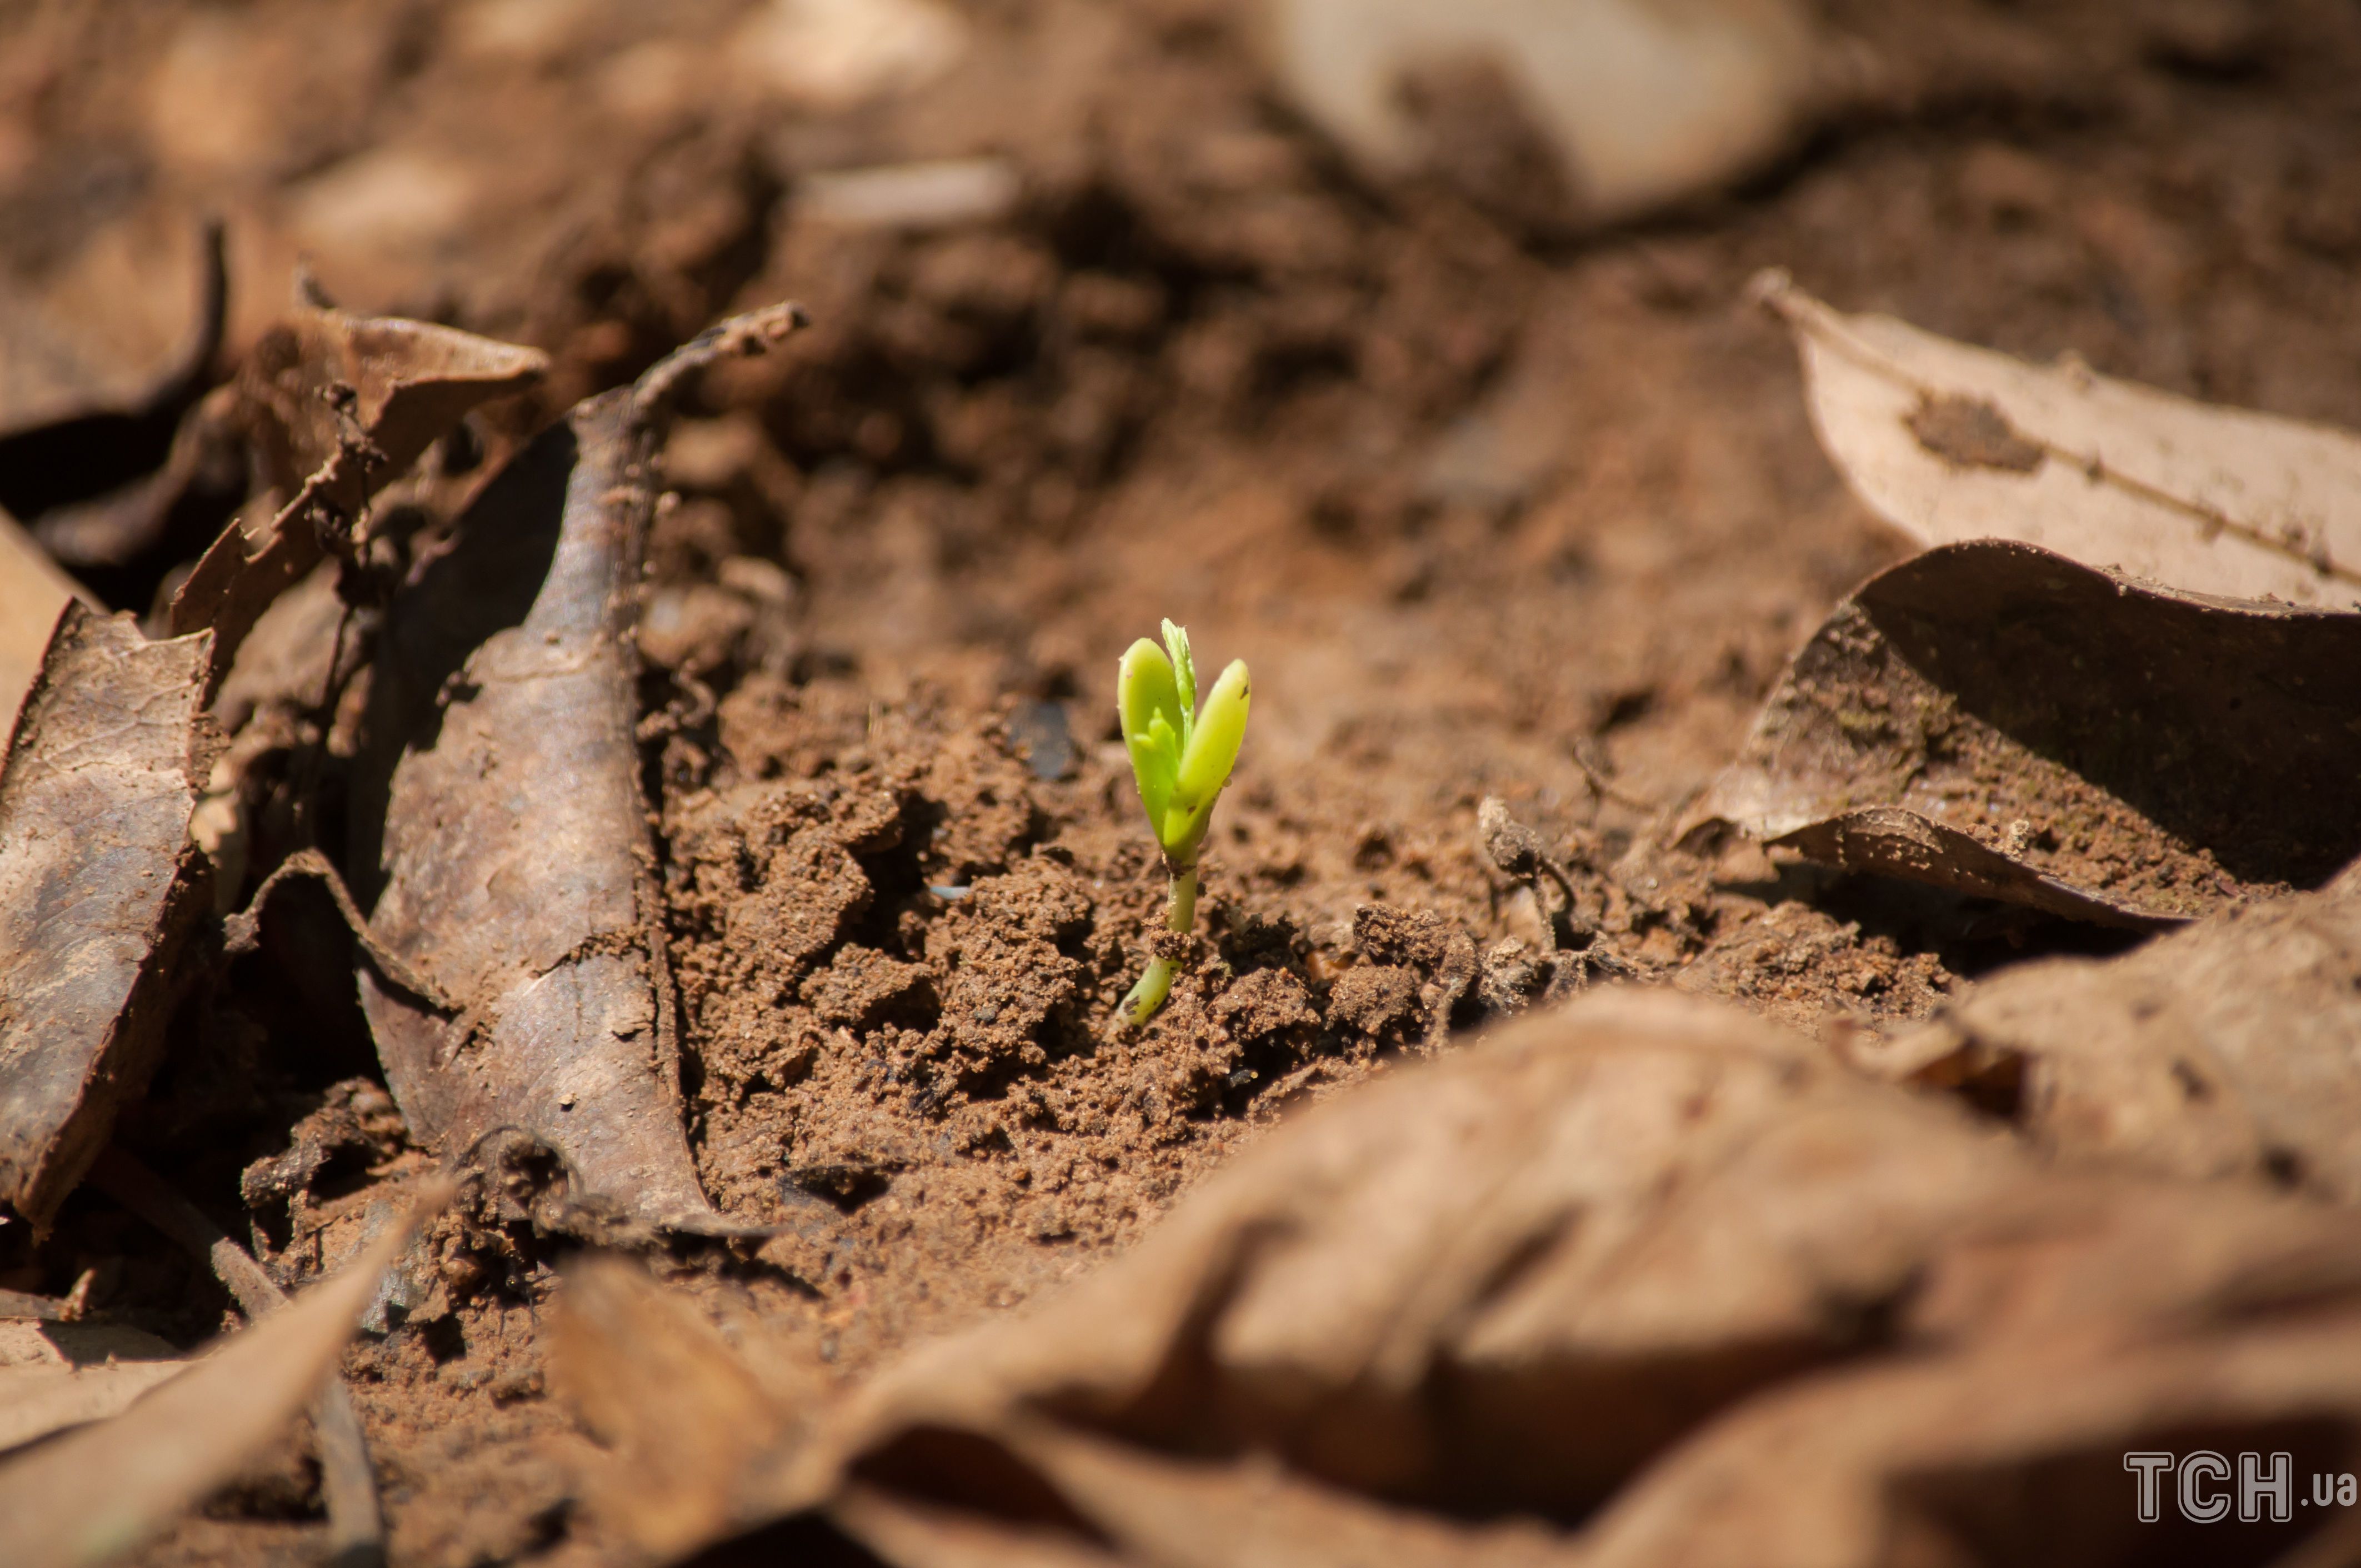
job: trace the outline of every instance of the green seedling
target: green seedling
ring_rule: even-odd
[[[1170,875],[1167,929],[1185,935],[1193,926],[1198,883],[1198,857],[1214,806],[1235,765],[1246,728],[1250,696],[1247,666],[1235,660],[1224,670],[1200,711],[1187,632],[1169,620],[1162,621],[1164,648],[1143,637],[1129,649],[1119,664],[1118,713],[1141,800]],[[1166,1001],[1176,970],[1173,959],[1157,955],[1121,1005],[1133,1025],[1145,1025]]]

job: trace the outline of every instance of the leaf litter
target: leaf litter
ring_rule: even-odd
[[[111,421],[127,423],[161,411],[171,417],[200,390],[223,338],[227,275],[220,225],[170,225],[177,233],[159,237],[136,221],[99,242],[148,252],[157,271],[174,271],[173,291],[162,291],[180,310],[177,321],[144,320],[154,302],[109,297],[82,284],[89,269],[62,266],[38,290],[0,289],[0,468],[15,468],[38,439],[55,439],[60,426]]]
[[[1857,1078],[1810,1043],[1718,1004],[1626,992],[1583,1002],[1334,1102],[1275,1135],[1208,1181],[1129,1255],[1030,1311],[922,1349],[698,1496],[709,1536],[741,1535],[763,1512],[795,1514],[807,1551],[829,1534],[910,1565],[1015,1558],[1108,1562],[1889,1562],[1879,1543],[1905,1538],[2018,1558],[2049,1538],[2013,1500],[2030,1476],[2105,1461],[2173,1426],[2267,1434],[2312,1419],[2303,1459],[2333,1460],[2361,1418],[2361,1390],[2317,1373],[2361,1336],[2361,1218],[2243,1186],[2060,1171],[1941,1102]],[[662,1386],[617,1365],[601,1397],[637,1401],[606,1427],[709,1431],[708,1454],[801,1413],[790,1394],[753,1419],[712,1326],[647,1306],[635,1317],[656,1358],[690,1357],[714,1369]],[[2076,1525],[2120,1543],[2139,1526],[2113,1493],[2087,1487]],[[1718,1486],[1762,1494],[1741,1513],[1695,1500]]]
[[[1759,276],[1750,291],[1789,326],[1804,363],[1816,433],[1848,481],[1872,510],[1924,546],[1984,537],[2016,539],[2086,563],[2190,591],[2346,609],[2361,607],[2361,438],[2343,431],[2202,403],[2097,375],[2077,363],[2044,367],[1942,338],[1890,317],[1844,315],[1802,291],[1784,273]]]
[[[0,1321],[0,1453],[16,1449],[51,1433],[118,1414],[148,1389],[185,1369],[185,1357],[169,1341],[124,1326]]]
[[[1863,587],[1791,749],[1819,771],[1799,848],[1949,890],[1920,902],[1786,870],[1741,884],[1661,841],[1656,802],[1679,800],[1773,682],[1789,628],[1889,555],[1786,450],[1760,344],[1700,351],[1763,247],[1928,191],[2046,222],[2039,181],[1970,158],[1828,172],[1816,156],[1709,232],[1603,242],[1597,257],[1488,251],[1486,179],[1532,150],[1451,70],[1405,84],[1444,156],[1429,187],[1342,202],[1305,128],[1235,115],[1219,27],[1172,6],[1150,23],[1047,14],[1031,46],[1066,50],[1028,107],[1068,163],[987,137],[1006,192],[963,214],[825,237],[760,195],[683,203],[720,170],[928,169],[927,138],[689,132],[642,255],[600,228],[434,296],[465,322],[526,321],[564,391],[618,384],[744,285],[836,297],[808,353],[715,377],[677,506],[568,420],[564,465],[469,423],[405,488],[354,417],[358,381],[266,356],[214,407],[254,413],[240,442],[305,425],[308,457],[271,465],[187,613],[234,634],[278,595],[212,711],[233,750],[180,784],[210,813],[192,993],[126,1132],[216,1198],[238,1189],[258,1262],[294,1280],[352,1248],[422,1145],[484,1166],[474,1197],[379,1291],[353,1390],[382,1438],[395,1548],[423,1563],[565,1551],[651,1561],[789,1508],[782,1537],[851,1536],[891,1561],[2022,1560],[2041,1544],[2012,1498],[2073,1540],[2115,1543],[2124,1443],[2246,1421],[2332,1467],[2348,1422],[2333,1378],[2306,1407],[2304,1367],[2346,1354],[2334,739],[2303,728],[2323,622],[2025,555],[1943,550]],[[419,740],[388,733],[414,596],[513,513],[554,560],[573,522],[648,533],[649,611],[585,705],[632,758],[616,843],[645,851],[563,968],[617,958],[638,1141],[663,1146],[676,1196],[777,1233],[555,1285],[550,1387],[571,1414],[538,1404],[541,1310],[571,1232],[648,1244],[651,1214],[593,1197],[568,1117],[471,1140],[421,1091],[399,1114],[346,989],[462,1022],[459,1065],[479,1065],[498,1014],[438,968],[452,932],[339,930],[377,903],[384,869],[329,844],[380,848],[370,773]],[[1133,580],[1091,510],[1107,498],[1192,521],[1225,564],[1212,587],[1174,580],[1182,617],[1268,618],[1275,737],[1210,855],[1213,894],[1169,1029],[1119,1048],[1094,1036],[1148,911],[1102,807],[1114,774],[1087,719],[1107,580]],[[2202,920],[2171,959],[2297,1009],[2284,1058],[2217,1018],[2166,1058],[2166,969],[2030,970],[1971,989],[1993,896],[2147,928]],[[1559,1014],[1584,1068],[1503,1087],[1465,1029],[1617,974],[1732,989],[1883,1029],[1952,1003],[1925,1036],[1883,1038],[1835,1017],[1825,1043],[1704,1014]],[[1391,496],[1399,451],[1504,371],[1582,438],[1505,487]],[[1951,477],[2037,486],[2092,466],[2063,428],[1968,377],[1887,421]],[[2141,762],[2056,738],[2103,702],[2177,693],[2221,722],[2210,748]],[[2042,296],[2184,317],[2116,206],[2075,212],[2084,243],[2131,270]],[[472,11],[403,70],[521,50],[517,102],[589,48]],[[2279,70],[2244,30],[2114,22],[2144,70]],[[679,78],[677,39],[602,63],[585,149]],[[2238,210],[2240,267],[2300,271],[2261,215],[2329,245],[2268,170]],[[1598,367],[1672,351],[1644,387],[1536,367],[1531,319],[1577,321]],[[928,90],[945,124],[1012,45],[988,17]],[[338,162],[299,187],[321,201],[424,167],[410,144]],[[1290,640],[1371,649],[1370,692],[1289,674]],[[2173,637],[2271,687],[2253,733]],[[2078,997],[2131,1045],[2075,1052],[2034,1027]],[[1778,521],[1728,550],[1742,608],[1699,546],[1697,515]],[[1148,1238],[1073,1295],[992,1315],[1097,1251]],[[519,1455],[541,1442],[613,1446],[562,1486]],[[941,1326],[987,1324],[863,1390],[894,1346]],[[1945,595],[2028,609],[1982,650]],[[1475,604],[1499,634],[1481,682],[1452,684]],[[621,645],[635,551],[593,556]],[[614,516],[572,518],[549,493],[621,477]],[[2117,79],[2103,56],[2040,89],[2061,103]],[[1251,434],[1257,490],[1198,460]],[[1566,1381],[1628,1418],[1570,1433]],[[1159,445],[1186,429],[1190,481],[1159,489]],[[302,1036],[302,1094],[279,1091],[277,1042]],[[1075,121],[1061,94],[1112,83],[1119,102]],[[483,699],[463,677],[423,699],[441,715]],[[1716,454],[1659,439],[1671,405]],[[2052,926],[2004,925],[2007,940],[2071,946]],[[387,480],[391,499],[354,504],[342,486]]]
[[[658,366],[636,385],[587,402],[526,449],[459,520],[449,549],[431,561],[391,605],[370,688],[370,730],[379,751],[363,773],[352,862],[364,872],[370,935],[434,987],[417,996],[365,964],[358,983],[390,1085],[415,1137],[456,1160],[490,1154],[486,1140],[528,1140],[555,1154],[570,1184],[564,1201],[588,1223],[629,1220],[678,1229],[730,1230],[699,1189],[682,1125],[677,1033],[637,743],[636,591],[656,488],[649,466],[674,380],[721,356],[761,352],[790,332],[798,315],[790,305],[724,323]]]
[[[2153,930],[2237,903],[2320,885],[2361,851],[2361,823],[2351,808],[2361,765],[2361,616],[2214,598],[2148,586],[2020,543],[1992,541],[1947,545],[1885,570],[1846,599],[1788,666],[1734,762],[1690,810],[1688,832],[1718,820],[1818,861],[1903,877],[2073,918]]]
[[[0,1465],[0,1516],[11,1519],[11,1559],[26,1568],[63,1568],[114,1560],[139,1544],[237,1473],[239,1466],[282,1430],[331,1374],[384,1269],[408,1245],[415,1228],[440,1208],[447,1193],[422,1191],[403,1223],[388,1230],[363,1255],[284,1309],[232,1337],[116,1417],[71,1434]]]
[[[348,532],[369,496],[477,401],[514,390],[537,372],[543,356],[442,328],[313,310],[261,356],[251,396],[274,416],[263,472],[288,485],[298,466],[316,465],[281,506],[268,487],[258,534],[235,521],[183,582],[166,618],[174,635],[150,640],[126,616],[103,617],[72,601],[57,619],[0,775],[0,919],[9,923],[0,1000],[0,1053],[9,1090],[0,1106],[0,1201],[43,1226],[105,1140],[120,1102],[139,1091],[154,1067],[177,987],[187,982],[181,951],[212,902],[211,864],[189,836],[199,795],[210,787],[223,740],[205,708],[247,633],[279,594],[322,559],[338,524]]]
[[[211,900],[208,862],[189,840],[188,825],[218,740],[205,726],[203,703],[213,644],[210,631],[151,641],[126,617],[105,617],[71,600],[58,618],[0,773],[0,1201],[44,1227],[107,1138],[119,1103],[137,1093],[155,1067],[179,983],[176,959]]]
[[[1870,1070],[1949,1090],[2006,1119],[2037,1145],[2064,1156],[2201,1179],[2242,1178],[2280,1185],[2344,1204],[2361,1203],[2361,1069],[2352,1045],[2361,1035],[2361,861],[2323,890],[2233,908],[2106,962],[2064,959],[2024,965],[1977,986],[1922,1025],[1861,1047],[1859,1057]]]

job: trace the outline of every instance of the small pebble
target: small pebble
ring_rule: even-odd
[[[1001,1011],[995,1004],[986,1004],[974,1009],[972,1014],[972,1018],[980,1024],[990,1025],[995,1023]]]

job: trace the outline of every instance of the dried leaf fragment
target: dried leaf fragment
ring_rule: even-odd
[[[552,1385],[590,1431],[613,1450],[613,1459],[584,1480],[585,1505],[601,1524],[651,1561],[667,1561],[715,1536],[740,1519],[739,1496],[752,1460],[790,1431],[817,1390],[754,1366],[686,1298],[662,1286],[635,1263],[611,1255],[593,1255],[569,1267],[551,1320],[549,1349]]]
[[[1669,1525],[1740,1544],[1758,1527],[1786,1562],[1848,1561],[1831,1542],[1889,1541],[1914,1504],[1895,1456],[1932,1454],[1976,1513],[2033,1537],[2103,1500],[2121,1506],[2121,1446],[2147,1431],[2156,1393],[2257,1426],[2301,1413],[2301,1390],[2283,1376],[2209,1389],[2205,1369],[2259,1333],[2280,1371],[2329,1345],[2348,1357],[2361,1313],[2361,1218],[2247,1189],[2051,1169],[2010,1139],[1933,1101],[1857,1079],[1800,1040],[1730,1009],[1654,993],[1610,991],[1504,1030],[1452,1057],[1336,1097],[1271,1136],[1192,1193],[1136,1250],[1029,1311],[920,1350],[853,1394],[841,1418],[774,1471],[773,1502],[909,1565],[1024,1560],[1178,1563],[1670,1562],[1620,1543]],[[1982,1480],[1953,1431],[1989,1434],[2000,1453],[2025,1459],[2080,1442],[2108,1449],[2105,1472],[2061,1498]],[[1774,1470],[1824,1458],[1831,1467],[1792,1508],[1751,1482],[1745,1516],[1714,1506],[1696,1457],[1731,1446]],[[1758,1442],[1772,1410],[1806,1428],[1828,1388],[1916,1380],[1944,1391],[1938,1402],[1850,1400],[1851,1420],[1817,1451]],[[1512,1513],[1568,1525],[1673,1490],[1686,1502],[1598,1532],[1469,1527],[1467,1519]],[[2361,1418],[2342,1380],[2323,1396],[2344,1422]],[[1963,1429],[1945,1424],[1975,1398],[1988,1403]],[[1697,1561],[1751,1561],[1738,1544]]]
[[[1893,1360],[1839,1372],[1735,1413],[1622,1497],[1583,1537],[1585,1568],[1652,1568],[1667,1563],[1718,1568],[1873,1568],[1905,1563],[2074,1564],[2167,1560],[2266,1562],[2291,1565],[2353,1561],[2353,1536],[2330,1509],[2306,1508],[2311,1476],[2346,1470],[2361,1421],[2361,1315],[2347,1295],[2328,1310],[2276,1322],[2227,1321],[2163,1341],[2067,1349],[2021,1341],[1919,1363]],[[2286,1459],[2292,1491],[2284,1515],[2256,1506],[2252,1526],[2227,1519],[2186,1558],[2152,1556],[2167,1526],[2141,1521],[2126,1453],[2162,1450],[2184,1458],[2196,1446]]]
[[[43,1227],[107,1139],[120,1102],[142,1088],[159,1050],[174,989],[173,963],[182,938],[208,905],[203,857],[189,841],[189,819],[211,764],[200,724],[210,632],[151,642],[127,617],[104,618],[74,601],[60,615],[0,773],[0,1201]]]
[[[2319,886],[2361,850],[2361,819],[2351,808],[2361,769],[2361,616],[2211,598],[2142,585],[2020,543],[1988,541],[1940,547],[1881,573],[1846,599],[1790,663],[1739,755],[1692,813],[1692,825],[1718,819],[1817,861],[1932,883],[2086,920],[2153,929],[2254,897]]]
[[[0,1451],[16,1448],[60,1431],[111,1417],[126,1409],[144,1393],[184,1369],[182,1361],[159,1359],[81,1366],[12,1365],[0,1368]]]
[[[258,345],[240,377],[266,491],[282,499],[275,515],[236,519],[197,564],[172,600],[170,623],[176,633],[210,626],[221,640],[216,658],[224,668],[264,609],[325,558],[327,538],[350,537],[371,494],[401,474],[474,407],[529,388],[548,366],[542,352],[422,322],[307,307]]]
[[[2235,908],[2108,961],[2060,959],[2013,969],[1972,988],[1924,1026],[1870,1048],[1866,1067],[1935,1086],[1961,1088],[1985,1102],[2010,1102],[2015,1123],[2036,1142],[2059,1153],[2194,1178],[2249,1177],[2300,1187],[2346,1204],[2361,1204],[2361,869],[2320,892]]]
[[[426,565],[390,609],[370,695],[371,758],[360,784],[352,857],[374,938],[458,1008],[454,1014],[362,970],[362,997],[391,1087],[414,1134],[450,1157],[466,1157],[494,1133],[524,1135],[562,1157],[575,1211],[690,1229],[725,1228],[699,1190],[683,1130],[672,1001],[636,732],[635,591],[655,490],[649,468],[662,402],[686,370],[723,353],[760,350],[800,318],[785,307],[718,326],[629,388],[587,400],[521,454],[469,507],[450,550]]]
[[[1871,509],[1926,547],[1982,537],[2013,539],[2187,591],[2343,608],[2361,606],[2361,437],[2331,428],[2201,403],[2067,365],[2045,367],[1942,338],[1889,317],[1837,313],[1774,270],[1757,277],[1752,293],[1789,325],[1804,365],[1814,426],[1833,462]]]
[[[544,363],[540,354],[421,323],[313,311],[277,338],[254,372],[254,400],[278,411],[265,470],[277,480],[318,457],[301,491],[254,540],[234,520],[181,587],[170,616],[178,635],[151,642],[126,618],[107,620],[74,603],[58,620],[0,774],[0,1200],[42,1226],[105,1140],[119,1101],[140,1088],[154,1064],[182,941],[207,905],[206,859],[191,845],[191,811],[209,782],[218,740],[203,707],[246,634],[282,590],[324,557],[322,521],[354,519],[368,498],[475,403],[528,382]]]
[[[9,1552],[13,1568],[82,1568],[123,1556],[233,1476],[312,1399],[341,1354],[385,1269],[447,1196],[445,1189],[422,1198],[404,1223],[392,1227],[350,1266],[259,1323],[224,1339],[212,1352],[117,1417],[60,1439],[0,1467],[0,1518],[9,1521]]]
[[[38,674],[49,634],[68,600],[79,599],[95,609],[99,606],[10,515],[0,510],[0,710],[13,723],[24,696]]]
[[[202,378],[220,344],[227,291],[221,230],[166,220],[161,234],[152,213],[104,228],[85,252],[31,291],[0,282],[0,441],[36,434],[47,427],[98,415],[133,416],[169,408],[202,387]],[[170,321],[158,320],[151,303],[120,289],[93,285],[95,278],[119,282],[121,264],[135,254],[147,263],[144,271],[182,273],[192,308]]]
[[[0,1451],[16,1448],[51,1433],[116,1414],[153,1387],[184,1369],[188,1363],[171,1344],[137,1331],[112,1324],[0,1322]]]

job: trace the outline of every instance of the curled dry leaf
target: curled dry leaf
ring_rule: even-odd
[[[0,510],[0,708],[12,725],[24,697],[38,674],[49,635],[68,600],[79,599],[96,609],[96,603],[5,510]]]
[[[103,1150],[90,1175],[93,1185],[170,1236],[187,1251],[204,1260],[251,1321],[258,1321],[287,1305],[288,1296],[250,1254],[192,1203],[120,1147]],[[328,1518],[328,1548],[331,1562],[355,1564],[383,1561],[383,1523],[372,1464],[358,1414],[342,1383],[331,1382],[312,1409],[321,1466],[321,1489]]]
[[[216,660],[224,669],[256,620],[275,598],[324,559],[329,538],[351,539],[369,496],[401,473],[475,406],[529,388],[547,367],[547,356],[534,350],[422,322],[308,307],[258,342],[238,379],[266,493],[279,499],[275,513],[242,513],[201,558],[173,598],[169,620],[175,633],[211,627],[220,640]]]
[[[2356,1537],[2334,1508],[2310,1508],[2312,1477],[2348,1472],[2361,1424],[2361,1308],[2348,1290],[2321,1311],[2243,1321],[2235,1312],[2156,1343],[2129,1338],[2062,1354],[2056,1347],[2015,1340],[1925,1362],[1893,1360],[1839,1372],[1735,1413],[1631,1489],[1587,1534],[1583,1568],[1874,1568],[1899,1563],[2056,1564],[2154,1562],[2266,1562],[2290,1568],[2354,1562]],[[2126,1453],[2162,1451],[2185,1457],[2200,1447],[2287,1465],[2289,1514],[2230,1520],[2174,1534],[2173,1525],[2141,1521]]]
[[[2361,437],[2327,427],[2209,405],[2096,375],[2080,365],[2040,367],[1930,334],[1890,317],[1836,313],[1774,270],[1757,277],[1754,294],[1789,324],[1804,364],[1815,427],[1833,461],[1869,507],[1925,546],[1983,537],[2014,539],[2184,590],[2343,608],[2361,607]]]
[[[321,520],[354,517],[368,497],[478,401],[523,385],[542,366],[539,354],[419,323],[313,311],[259,354],[255,399],[279,398],[272,473],[320,456],[310,480],[258,539],[233,521],[173,601],[173,638],[151,641],[126,617],[109,620],[72,603],[57,620],[0,774],[0,1201],[43,1225],[107,1137],[118,1102],[142,1087],[159,1048],[184,938],[208,905],[207,861],[190,842],[191,811],[209,782],[219,740],[203,708],[241,639],[280,591],[322,558]]]
[[[48,1366],[23,1364],[0,1366],[0,1451],[16,1448],[60,1431],[110,1417],[128,1408],[139,1396],[182,1370],[185,1364],[177,1357],[113,1362],[99,1365]]]
[[[739,1496],[753,1460],[808,1416],[820,1393],[817,1381],[777,1356],[751,1355],[726,1338],[688,1298],[663,1287],[637,1264],[617,1256],[593,1255],[569,1266],[551,1316],[548,1343],[551,1386],[613,1456],[584,1477],[578,1491],[597,1524],[644,1560],[665,1561],[712,1538],[742,1517]]]
[[[202,713],[212,634],[148,641],[127,616],[105,618],[72,601],[60,617],[13,736],[0,781],[0,1201],[43,1227],[107,1140],[119,1102],[140,1089],[153,1067],[179,981],[175,961],[186,935],[210,905],[206,861],[189,839],[190,815],[212,765],[213,734]]]
[[[1692,829],[1717,819],[1824,862],[1904,877],[2081,918],[2138,928],[2174,924],[2252,897],[2320,886],[2361,850],[2361,817],[2352,808],[2361,768],[2361,616],[2208,598],[2143,585],[2021,544],[1992,541],[1940,548],[1882,572],[1840,605],[1788,667],[1740,754],[1691,814]]]
[[[2068,1156],[2094,1157],[2191,1177],[2248,1176],[2296,1185],[2345,1203],[2361,1203],[2361,866],[2321,892],[2236,908],[2111,960],[2056,959],[2014,969],[1971,989],[1923,1027],[1864,1048],[1864,1068],[1961,1091],[1976,1102],[2005,1111],[2035,1142]]]
[[[0,1451],[16,1448],[54,1432],[116,1414],[153,1387],[184,1369],[188,1363],[171,1344],[130,1327],[73,1322],[0,1322]]]
[[[385,1270],[448,1196],[440,1188],[417,1201],[405,1223],[392,1227],[352,1264],[260,1322],[225,1339],[199,1361],[114,1419],[66,1435],[0,1467],[0,1519],[6,1519],[11,1568],[82,1568],[123,1556],[231,1478],[291,1422],[329,1376]]]
[[[447,1157],[467,1157],[492,1134],[521,1135],[557,1152],[567,1168],[575,1211],[699,1230],[721,1227],[697,1184],[683,1126],[673,1004],[636,732],[638,662],[631,636],[644,542],[655,494],[651,467],[658,405],[681,375],[725,352],[753,350],[785,334],[796,315],[785,306],[708,333],[629,388],[589,400],[525,449],[468,508],[449,551],[428,563],[391,605],[375,663],[351,864],[368,889],[371,934],[437,992],[412,995],[365,966],[359,985],[390,1086],[414,1135]]]
[[[34,532],[40,543],[59,563],[77,570],[124,566],[167,546],[173,511],[195,494],[227,500],[249,477],[248,452],[243,430],[247,411],[236,384],[216,388],[193,403],[181,418],[160,466],[109,491],[43,509]]]
[[[772,1473],[772,1503],[908,1565],[992,1560],[961,1553],[1039,1536],[1124,1563],[1588,1561],[1586,1538],[1465,1523],[1508,1513],[1572,1524],[1705,1441],[1732,1411],[1806,1400],[1828,1377],[1930,1365],[1966,1387],[1988,1357],[2028,1346],[2080,1371],[2143,1343],[2190,1385],[2212,1347],[2291,1302],[2334,1303],[2361,1322],[2361,1218],[2244,1188],[2051,1170],[2004,1136],[1938,1101],[1859,1079],[1796,1038],[1732,1010],[1657,992],[1604,992],[1323,1104],[1206,1182],[1133,1252],[1038,1308],[923,1349],[855,1394],[843,1416]],[[2147,1409],[2130,1399],[2092,1410],[2049,1402],[2037,1380],[1999,1378],[1986,1388],[2030,1453],[2046,1434],[2139,1435]],[[1963,1463],[1945,1478],[1965,1511],[2024,1536],[2048,1519]],[[2272,1420],[2290,1409],[2285,1388],[2236,1419]],[[1879,1453],[1832,1443],[1837,1462],[1874,1466]],[[1872,1492],[1871,1501],[1899,1518],[1913,1499]],[[2110,1466],[2103,1497],[2120,1507],[2122,1472]]]

